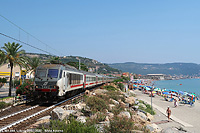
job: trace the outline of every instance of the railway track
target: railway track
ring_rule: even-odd
[[[27,128],[28,127],[36,122],[38,119],[43,117],[49,115],[51,111],[55,108],[59,106],[62,106],[68,104],[74,103],[74,101],[78,101],[83,100],[83,97],[84,93],[82,93],[75,96],[58,103],[49,107],[43,106],[41,106],[37,105],[27,109],[16,112],[12,114],[8,115],[5,116],[0,118],[0,132],[22,132],[26,130]]]

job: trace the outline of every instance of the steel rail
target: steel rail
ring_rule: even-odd
[[[0,127],[0,132],[2,132],[9,128],[11,128],[11,127],[16,125],[24,121],[36,116],[44,112],[57,106],[65,102],[73,99],[77,97],[82,95],[83,94],[85,93],[81,93],[65,100],[58,103],[47,108],[36,113],[24,118],[10,124],[8,124],[8,125],[1,128]]]
[[[0,118],[0,121],[7,118],[11,117],[23,112],[33,109],[39,106],[40,105],[37,105],[32,107],[19,111],[20,112],[16,112],[12,114],[5,116]]]

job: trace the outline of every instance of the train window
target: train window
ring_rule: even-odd
[[[37,72],[37,77],[46,77],[46,74],[47,70],[45,69],[38,69]]]
[[[58,76],[58,69],[49,69],[48,72],[48,77],[53,78],[57,78]]]
[[[63,77],[65,77],[65,71],[63,74]]]
[[[59,77],[62,78],[62,70],[60,70],[60,74]]]

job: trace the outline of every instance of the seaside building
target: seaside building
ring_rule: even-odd
[[[7,63],[5,64],[4,64],[0,66],[0,78],[6,78],[7,80],[8,81],[9,81],[10,75],[10,65],[11,64]],[[12,75],[13,79],[18,79],[18,81],[21,77],[21,70],[26,70],[24,68],[20,68],[20,66],[16,65],[17,66],[13,66],[13,74],[12,72],[13,76]],[[33,78],[34,77],[33,73],[29,72],[27,72],[25,77],[27,78],[25,79]]]
[[[147,74],[147,78],[149,79],[158,80],[164,80],[165,79],[164,76],[166,75],[162,74]]]

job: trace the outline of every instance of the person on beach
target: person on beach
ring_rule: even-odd
[[[177,105],[177,101],[178,100],[174,99],[174,107],[177,107],[178,103]]]
[[[171,111],[169,107],[169,105],[166,111],[168,117],[168,121],[169,123],[171,112]]]

